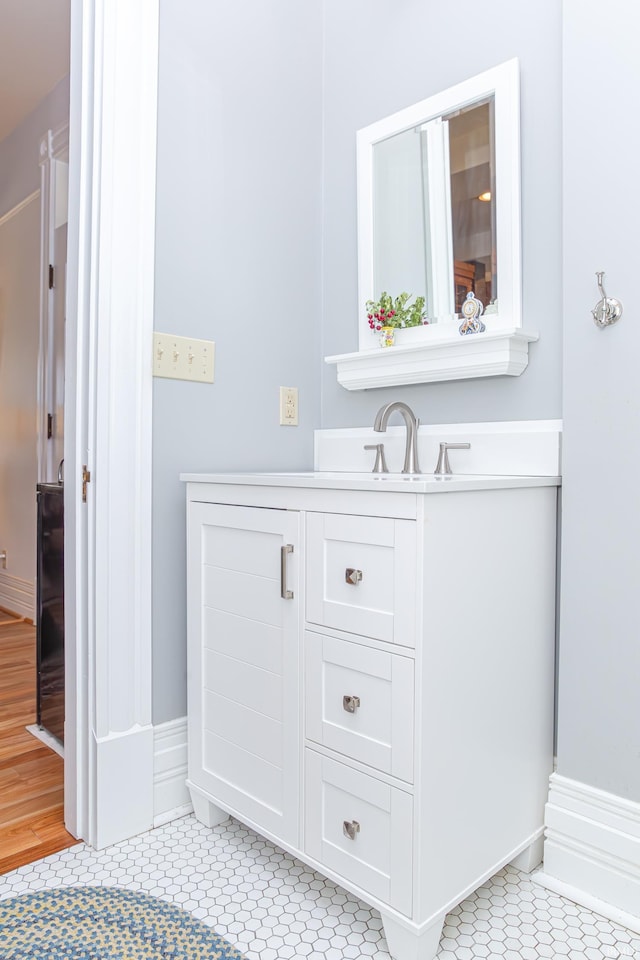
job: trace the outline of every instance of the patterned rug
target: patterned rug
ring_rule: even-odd
[[[243,955],[207,926],[180,908],[144,893],[119,888],[86,886],[56,888],[0,901],[0,957],[4,960],[166,960],[243,960]]]

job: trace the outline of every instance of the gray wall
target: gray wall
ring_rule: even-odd
[[[524,327],[540,332],[540,341],[530,347],[530,365],[522,376],[349,393],[336,383],[335,367],[322,364],[322,427],[370,425],[380,404],[396,397],[409,402],[424,422],[552,418],[561,416],[561,69],[561,4],[556,0],[516,3],[511,0],[489,0],[480,6],[473,0],[459,0],[455,4],[402,0],[325,0],[324,107],[324,242],[322,356],[357,350],[357,275],[355,133],[360,128],[477,73],[517,56],[521,67],[523,276]]]
[[[186,644],[184,490],[178,479],[179,472],[307,468],[313,463],[313,431],[319,424],[319,353],[321,285],[321,3],[295,0],[162,0],[160,26],[156,286],[156,330],[216,340],[216,366],[214,386],[156,379],[154,383],[153,546],[153,690],[155,723],[186,714]],[[278,386],[299,386],[300,426],[279,427]]]
[[[633,104],[640,85],[640,63],[636,51],[640,12],[625,0],[609,0],[604,16],[601,0],[564,0],[564,371],[563,376],[564,446],[562,579],[560,633],[558,773],[635,801],[640,801],[640,593],[638,588],[640,529],[640,392],[639,387],[640,327],[637,305],[638,249],[636,214],[639,204],[631,186],[637,179],[640,134]],[[606,270],[606,293],[622,300],[625,313],[617,325],[599,331],[589,313],[598,298],[595,270]],[[602,136],[614,139],[611,147],[601,150]],[[613,59],[602,57],[602,50],[616,51]]]
[[[38,479],[37,446],[37,428],[39,413],[37,402],[37,380],[39,341],[40,285],[40,204],[38,197],[0,224],[0,542],[7,553],[6,562],[0,570],[0,606],[30,617],[34,617],[36,569],[36,503],[35,490]]]
[[[507,0],[487,0],[480,15],[474,2],[462,0],[454,6],[414,0],[194,0],[162,0],[160,34],[156,287],[156,330],[215,339],[217,354],[215,386],[156,380],[154,386],[154,494],[153,549],[154,723],[185,713],[184,492],[177,478],[180,471],[311,467],[314,428],[369,424],[383,401],[402,396],[426,422],[559,417],[561,413],[561,20],[558,0],[523,5]],[[524,324],[541,333],[524,376],[350,393],[338,385],[323,356],[357,349],[357,271],[355,135],[358,128],[513,56],[520,58],[522,89]],[[278,385],[300,387],[300,428],[278,427]]]
[[[69,120],[69,77],[65,76],[55,87],[14,131],[0,142],[0,217],[31,193],[40,188],[39,141],[49,128],[54,129]]]

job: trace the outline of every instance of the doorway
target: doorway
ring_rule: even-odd
[[[42,455],[48,443],[51,458],[62,439],[64,378],[43,375],[47,366],[60,371],[64,361],[64,285],[49,294],[43,260],[55,251],[48,237],[49,224],[54,232],[60,261],[64,261],[64,149],[68,137],[70,24],[68,0],[56,0],[35,11],[21,0],[8,0],[3,5],[3,30],[0,40],[0,83],[3,93],[0,115],[0,454],[0,678],[0,870],[6,870],[72,844],[75,839],[65,830],[63,814],[63,763],[57,738],[35,737],[37,714],[36,623],[38,592],[36,487],[50,473]],[[47,434],[47,421],[43,413],[45,380],[59,409],[59,430],[51,417]],[[50,676],[49,691],[61,704],[60,670]],[[57,207],[50,225],[48,203],[57,195]],[[50,190],[49,173],[56,174],[61,188]],[[54,171],[53,148],[59,156],[59,169]],[[49,306],[58,311],[49,316]]]
[[[65,825],[70,833],[100,848],[153,827],[154,736],[151,709],[151,423],[152,401],[151,352],[153,325],[158,39],[158,0],[132,4],[129,0],[70,0],[71,18],[70,70],[69,217],[65,347],[64,482],[65,530],[65,742],[64,787]]]

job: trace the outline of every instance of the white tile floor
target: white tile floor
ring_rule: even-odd
[[[312,960],[339,960],[363,957],[388,960],[380,914],[232,819],[210,831],[191,817],[186,817],[127,842],[121,843],[98,853],[82,844],[0,877],[0,899],[51,886],[77,884],[119,885],[142,890],[179,904],[209,924],[246,954],[248,960],[284,960],[303,957]],[[473,960],[478,957],[499,960],[534,960],[559,957],[569,960],[640,959],[640,937],[531,883],[527,876],[508,866],[447,917],[438,955],[439,960]]]

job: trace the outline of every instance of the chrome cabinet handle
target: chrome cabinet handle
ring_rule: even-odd
[[[352,840],[356,840],[356,836],[360,831],[360,825],[356,820],[348,821],[344,820],[343,823],[343,834],[348,838]]]
[[[358,696],[348,695],[343,695],[343,709],[347,712],[353,714],[360,705],[360,699]]]
[[[346,568],[345,573],[345,582],[352,585],[356,585],[363,580],[363,576],[362,571],[357,569],[351,568]]]
[[[287,588],[287,555],[294,553],[294,548],[292,544],[286,544],[281,547],[281,598],[289,600],[294,598],[294,593]]]

